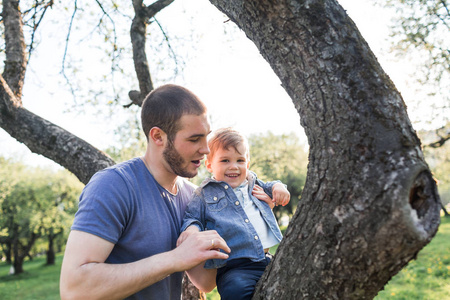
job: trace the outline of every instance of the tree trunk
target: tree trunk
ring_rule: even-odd
[[[16,258],[15,256],[14,261],[12,266],[14,271],[13,270],[13,275],[18,275],[24,272],[23,267],[23,262],[24,258],[20,256],[19,256]]]
[[[13,259],[14,275],[16,275],[20,274],[24,272],[23,265],[23,264],[25,257],[29,256],[29,253],[32,247],[39,236],[39,235],[35,233],[31,233],[31,234],[27,240],[25,245],[23,245],[19,240],[18,233],[16,230],[16,234],[12,235],[14,236],[13,244],[12,242],[13,247],[14,261]]]
[[[182,291],[182,299],[185,300],[206,300],[206,294],[198,290],[192,283],[186,273],[185,272],[183,276]]]
[[[57,235],[49,234],[48,237],[48,246],[46,262],[47,265],[54,265],[55,263],[55,256],[54,243],[54,239],[56,236]]]
[[[446,209],[443,203],[442,202],[441,200],[441,205],[440,203],[441,207],[442,211],[443,210],[445,217],[450,217],[450,215]]]
[[[12,273],[15,275],[23,273],[23,261],[25,256],[21,254],[21,246],[17,236],[15,234],[15,237],[12,244],[13,248],[12,250],[14,258],[13,260],[13,264],[12,264],[14,272]]]
[[[27,65],[25,48],[26,48],[23,32],[23,26],[22,15],[19,8],[19,1],[15,0],[3,0],[3,8],[2,15],[4,24],[5,52],[6,58],[3,76],[9,85],[16,98],[20,100],[26,71],[26,65]]]
[[[8,242],[4,243],[4,250],[3,250],[5,255],[5,259],[7,264],[10,265],[12,264],[12,245],[10,241],[6,241]]]
[[[243,30],[255,44],[278,76],[298,111],[310,145],[309,161],[307,179],[300,203],[274,259],[258,284],[254,299],[370,299],[431,240],[438,228],[440,206],[436,186],[421,151],[420,142],[407,117],[405,104],[395,86],[384,72],[354,24],[335,0],[274,1],[262,0],[210,0]]]

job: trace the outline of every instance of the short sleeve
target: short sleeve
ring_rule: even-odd
[[[72,226],[72,230],[77,230],[86,232],[98,236],[115,244],[118,240],[125,229],[130,209],[132,195],[130,193],[129,188],[121,176],[112,169],[107,169],[94,175],[91,180],[84,189],[80,197],[79,207]]]

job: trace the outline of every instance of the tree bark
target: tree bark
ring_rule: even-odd
[[[271,1],[267,0],[210,0],[242,29],[255,44],[278,76],[298,111],[310,145],[309,161],[307,179],[300,203],[274,259],[258,284],[254,299],[370,299],[431,240],[438,228],[440,206],[436,186],[421,151],[420,142],[408,119],[404,102],[392,82],[384,72],[354,24],[339,4],[332,0]]]
[[[26,55],[25,50],[26,48],[23,33],[23,27],[22,14],[19,8],[19,1],[15,0],[3,0],[3,9],[2,14],[5,31],[5,54],[6,58],[3,76],[8,83],[16,98],[20,101],[22,94],[22,89],[24,82],[26,67]]]
[[[442,202],[441,200],[441,202],[440,206],[441,204],[441,209],[443,210],[445,217],[450,217],[450,215],[446,209],[446,208]]]
[[[206,300],[206,294],[198,290],[192,283],[186,273],[183,274],[182,293],[182,299],[185,300]]]
[[[54,247],[54,239],[55,239],[57,235],[52,233],[48,234],[48,247],[46,255],[46,265],[54,265],[55,263],[55,256],[56,258]],[[50,231],[52,231],[51,229]]]
[[[8,265],[12,264],[12,248],[11,241],[7,241],[4,245],[4,251],[6,262]]]
[[[25,257],[29,256],[29,253],[32,247],[39,236],[40,235],[34,234],[36,233],[31,233],[29,237],[27,237],[26,244],[24,245],[20,242],[18,234],[14,234],[14,239],[12,244],[13,246],[13,250],[14,258],[13,263],[14,271],[14,275],[16,275],[20,274],[24,272],[23,265],[23,264]]]

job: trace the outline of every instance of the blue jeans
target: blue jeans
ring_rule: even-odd
[[[271,256],[267,254],[265,260],[258,262],[254,262],[249,259],[244,258],[242,259],[235,259],[227,262],[226,266],[218,269],[216,279],[217,289],[221,297],[221,300],[250,300],[253,296],[256,284],[262,275],[265,269],[271,260]]]

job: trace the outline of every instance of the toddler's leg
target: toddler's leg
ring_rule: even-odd
[[[267,261],[259,262],[253,262],[247,259],[239,259],[230,266],[227,266],[218,270],[217,281],[217,288],[222,300],[249,300],[252,298],[256,284],[262,275],[268,263]]]

